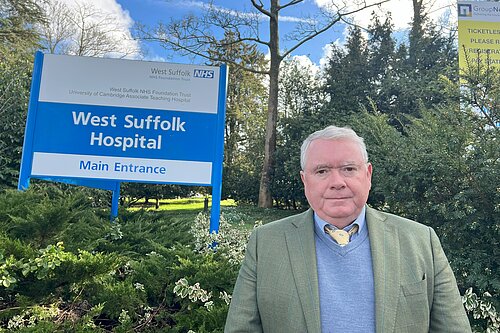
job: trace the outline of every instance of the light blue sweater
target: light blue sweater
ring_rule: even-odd
[[[348,245],[341,247],[326,234],[323,228],[324,222],[315,215],[315,233],[320,303],[320,310],[322,333],[375,333],[375,304],[373,271],[368,233],[365,221],[364,209],[359,218],[354,223],[360,224],[360,229]]]

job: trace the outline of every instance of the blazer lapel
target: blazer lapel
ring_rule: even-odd
[[[400,288],[400,247],[397,229],[385,222],[386,217],[371,208],[367,208],[366,218],[369,234],[374,275],[375,292],[376,332],[393,332],[395,327],[397,305]]]
[[[319,292],[317,274],[317,268],[315,246],[313,216],[312,210],[309,210],[302,215],[302,218],[293,223],[294,226],[285,232],[286,242],[294,279],[304,315],[308,332],[320,332],[321,330],[319,307]]]

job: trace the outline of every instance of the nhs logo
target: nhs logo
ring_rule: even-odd
[[[215,75],[213,70],[209,70],[195,69],[194,72],[194,77],[202,78],[213,79]]]

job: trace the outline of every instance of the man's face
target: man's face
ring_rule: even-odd
[[[354,221],[360,213],[367,200],[371,184],[372,167],[370,163],[365,163],[358,145],[352,141],[344,139],[334,140],[317,139],[312,141],[306,153],[305,166],[301,174],[301,178],[304,184],[306,196],[310,205],[320,218],[337,227],[342,228]]]

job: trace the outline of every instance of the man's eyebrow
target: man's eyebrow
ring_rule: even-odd
[[[329,164],[319,164],[315,166],[314,166],[313,170],[324,169],[326,168],[327,169],[333,168],[334,167]]]
[[[322,163],[315,166],[311,169],[314,171],[321,169],[330,169],[338,167],[355,166],[362,164],[363,163],[358,163],[354,161],[346,161],[339,163],[338,166],[334,166],[330,164],[326,163]]]

